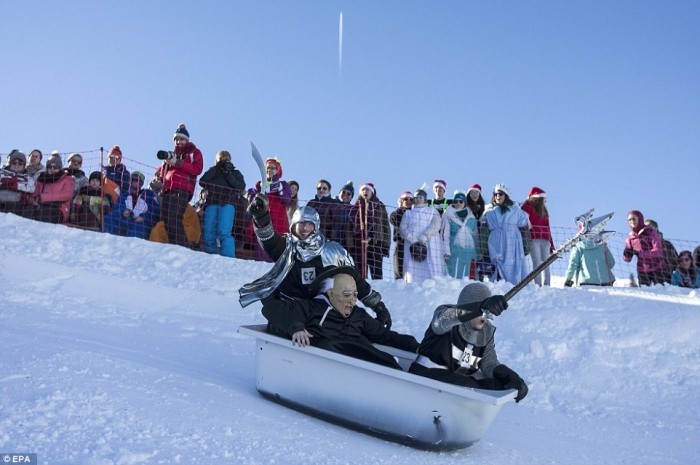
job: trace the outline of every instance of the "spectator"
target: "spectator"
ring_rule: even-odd
[[[113,210],[105,216],[104,222],[105,232],[115,235],[130,237],[136,237],[144,239],[149,238],[153,227],[159,217],[160,209],[155,193],[149,189],[143,189],[145,181],[145,175],[135,170],[130,176],[130,188],[121,194]]]
[[[215,160],[216,164],[203,174],[199,183],[207,192],[206,207],[204,212],[203,235],[204,251],[211,254],[218,254],[228,257],[235,257],[235,240],[233,234],[236,209],[236,204],[241,193],[245,191],[245,180],[240,171],[236,169],[232,162],[230,153],[226,150],[217,152]]]
[[[122,193],[128,192],[130,183],[130,174],[126,167],[122,162],[122,152],[119,145],[115,145],[108,153],[108,165],[103,168],[103,173],[110,181],[114,183],[119,190],[115,190],[117,196]]]
[[[481,186],[478,184],[472,184],[467,191],[467,205],[476,219],[480,220],[485,210],[485,202],[482,196],[481,191]]]
[[[399,230],[404,213],[412,207],[414,198],[413,194],[409,191],[405,191],[400,196],[398,200],[398,208],[391,213],[389,220],[393,228],[392,238],[395,243],[393,254],[393,259],[394,277],[396,280],[403,279],[404,275],[404,252],[405,242]]]
[[[68,159],[68,167],[63,170],[74,179],[74,197],[77,196],[80,190],[88,185],[88,178],[82,169],[83,161],[83,157],[78,153],[72,153]]]
[[[694,264],[692,253],[688,250],[683,250],[678,256],[678,263],[676,268],[672,274],[671,284],[686,288],[700,288],[700,274],[698,273],[698,269]]]
[[[26,170],[27,174],[31,176],[36,176],[37,173],[44,170],[45,166],[41,162],[43,157],[43,153],[38,149],[33,149],[29,154],[29,161]]]
[[[288,220],[291,224],[291,219],[295,211],[298,209],[299,205],[298,193],[299,191],[299,184],[296,180],[291,180],[287,182],[290,188],[290,201],[286,208]]]
[[[487,226],[486,235],[482,235],[482,240],[487,237],[487,247],[490,260],[494,267],[494,271],[490,279],[494,281],[503,279],[513,284],[519,283],[525,275],[525,253],[521,229],[529,228],[529,222],[527,214],[515,203],[511,200],[508,187],[503,184],[496,184],[491,202],[481,220]],[[487,248],[482,246],[482,251]]]
[[[25,154],[16,150],[10,153],[7,158],[7,168],[0,169],[0,212],[9,213],[13,213],[21,215],[23,210],[32,202],[32,195],[35,189],[35,179],[26,172],[26,158]]]
[[[266,158],[265,164],[266,178],[265,186],[262,186],[260,181],[257,182],[252,193],[253,197],[258,193],[262,193],[266,194],[269,202],[269,210],[271,217],[271,221],[276,233],[282,235],[289,231],[289,222],[286,211],[286,206],[291,202],[291,190],[287,182],[282,180],[283,172],[280,160],[276,158]],[[259,243],[253,243],[256,248],[256,253],[259,260],[270,261],[270,257],[262,250]],[[254,225],[250,226],[254,229]]]
[[[185,247],[190,247],[190,243],[186,234],[183,219],[188,205],[193,196],[198,176],[203,172],[203,159],[201,151],[190,141],[190,136],[185,124],[180,124],[174,134],[173,139],[175,144],[173,156],[166,158],[156,172],[157,178],[162,179],[163,185],[161,203],[160,218],[163,222],[168,236],[168,242],[174,244]]]
[[[695,267],[699,269],[700,269],[700,246],[697,246],[693,251],[693,255]]]
[[[435,208],[430,207],[427,202],[427,193],[421,188],[415,191],[413,207],[405,212],[399,227],[400,233],[404,240],[404,280],[409,283],[422,281],[422,280],[445,275],[446,271],[442,248],[440,233],[442,225],[440,215]]]
[[[452,384],[469,387],[500,390],[517,389],[516,403],[520,401],[528,394],[528,386],[517,373],[499,361],[495,347],[495,329],[484,315],[485,311],[497,316],[508,307],[506,299],[501,295],[493,295],[485,283],[475,282],[466,285],[460,293],[456,304],[445,304],[438,306],[420,344],[416,360],[408,370],[412,373]]]
[[[102,231],[104,227],[102,223],[104,216],[110,212],[112,207],[111,196],[105,194],[102,188],[102,174],[98,171],[93,171],[88,178],[88,184],[80,190],[73,200],[71,215],[71,222],[76,225],[86,228]]]
[[[652,228],[645,228],[643,214],[639,211],[633,210],[627,213],[627,218],[630,228],[630,232],[626,239],[623,255],[624,262],[631,262],[633,256],[637,256],[637,269],[639,285],[663,284],[663,246],[660,235]]]
[[[335,218],[337,211],[336,207],[340,202],[335,198],[331,196],[331,183],[325,179],[320,179],[316,184],[316,195],[306,204],[318,212],[321,222],[321,232],[328,238],[334,237]]]
[[[40,172],[36,183],[36,187],[33,196],[33,204],[25,208],[22,213],[23,216],[40,221],[51,223],[65,223],[69,220],[70,206],[73,195],[73,190],[74,180],[62,170],[61,158],[54,157],[47,160],[46,171]]]
[[[402,369],[391,355],[374,347],[371,343],[379,343],[415,353],[419,343],[413,336],[401,334],[391,330],[368,314],[363,308],[356,306],[358,295],[356,280],[356,270],[351,266],[329,266],[321,272],[311,286],[315,298],[282,300],[276,299],[266,299],[263,303],[262,313],[268,320],[268,330],[275,334],[281,334],[292,339],[293,343],[303,347],[310,345],[393,368]]]
[[[584,239],[576,244],[571,251],[568,264],[565,275],[565,287],[571,287],[575,281],[581,285],[612,286],[615,281],[615,277],[612,270],[615,264],[614,258],[607,245],[604,241],[593,239]]]
[[[370,277],[374,280],[383,280],[383,257],[389,257],[390,241],[391,234],[386,206],[377,197],[374,183],[365,183],[360,188],[360,194],[355,204],[352,208],[350,216],[354,231],[354,244],[360,246],[354,248],[355,264],[363,278]]]
[[[442,231],[443,249],[447,271],[450,276],[459,279],[465,278],[476,279],[476,268],[478,236],[477,237],[478,223],[471,210],[466,205],[467,196],[462,192],[456,192],[451,202],[451,206],[447,208],[442,216]]]
[[[340,202],[335,205],[336,210],[335,220],[336,224],[334,226],[333,235],[329,239],[338,242],[348,251],[353,250],[354,245],[354,241],[352,223],[350,219],[350,215],[352,210],[352,200],[355,194],[354,186],[352,180],[348,180],[340,189],[336,199]]]
[[[671,283],[671,274],[678,266],[678,254],[676,249],[672,243],[664,238],[662,233],[659,231],[657,222],[651,219],[647,219],[644,223],[645,227],[653,229],[659,234],[662,242],[663,252],[662,256],[663,260],[663,265],[662,278],[664,283]]]
[[[472,184],[467,191],[467,205],[478,222],[477,231],[477,236],[478,240],[477,245],[478,254],[477,261],[477,279],[482,282],[485,277],[493,273],[493,266],[490,262],[488,254],[488,250],[482,250],[482,243],[486,244],[485,240],[482,241],[482,235],[487,236],[488,232],[486,226],[482,224],[481,219],[485,210],[485,202],[481,193],[481,186],[478,184]]]
[[[555,250],[550,227],[548,211],[546,207],[547,195],[545,191],[538,187],[532,187],[529,193],[528,198],[523,204],[521,208],[527,213],[531,226],[531,232],[530,255],[532,262],[533,269],[535,269],[549,257]],[[541,286],[550,286],[550,273],[549,266],[534,278],[535,283]]]
[[[239,289],[240,303],[244,307],[258,300],[269,298],[285,300],[292,298],[308,299],[314,296],[309,287],[326,265],[354,266],[352,259],[346,250],[336,242],[327,240],[320,231],[320,219],[317,212],[312,208],[307,206],[301,207],[294,215],[289,233],[282,236],[276,233],[271,223],[267,196],[259,193],[252,199],[249,209],[255,228],[255,233],[263,248],[276,263],[265,275]],[[366,280],[357,277],[357,287],[360,299],[365,306],[373,309],[379,321],[389,328],[391,324],[391,317],[378,292],[374,291]]]
[[[433,186],[434,198],[429,201],[429,205],[433,207],[438,210],[441,217],[447,208],[451,203],[450,199],[445,198],[446,188],[446,182],[443,180],[435,180]]]

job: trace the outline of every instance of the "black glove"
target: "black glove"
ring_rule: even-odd
[[[566,280],[564,284],[566,288],[567,287],[572,287],[573,285],[573,281],[571,280]]]
[[[508,308],[508,303],[503,295],[494,295],[481,302],[480,308],[496,316],[500,315],[504,310]]]
[[[222,160],[217,163],[217,169],[223,173],[228,174],[226,173],[231,173],[235,168],[231,161],[227,160]]]
[[[456,305],[454,307],[460,309],[457,315],[459,322],[466,322],[483,315],[483,311],[481,309],[481,302],[474,302],[472,303]]]
[[[251,201],[247,208],[247,212],[255,219],[256,223],[260,226],[264,226],[269,223],[270,218],[269,211],[269,201],[268,197],[264,194],[258,193]]]
[[[509,389],[516,389],[518,392],[515,399],[516,403],[520,402],[527,394],[529,390],[526,384],[518,374],[507,366],[503,364],[496,367],[493,371],[493,377],[502,384],[504,390]]]
[[[633,257],[634,253],[633,249],[629,248],[625,248],[623,252],[623,256],[628,259],[630,259]]]
[[[383,302],[380,301],[373,309],[376,315],[376,319],[385,326],[388,331],[392,327],[392,320],[389,311]]]

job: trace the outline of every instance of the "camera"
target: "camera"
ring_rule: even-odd
[[[159,150],[156,155],[158,159],[166,161],[168,160],[175,159],[177,156],[176,152],[172,151]]]

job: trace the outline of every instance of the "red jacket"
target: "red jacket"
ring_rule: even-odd
[[[201,151],[190,141],[185,147],[176,147],[175,151],[178,155],[179,160],[175,165],[171,165],[164,163],[156,172],[156,176],[163,180],[163,193],[173,190],[183,190],[193,194],[196,186],[197,176],[201,174],[203,170],[203,159]]]
[[[549,222],[549,216],[544,217],[539,215],[531,203],[524,202],[521,208],[528,214],[530,222],[532,226],[531,233],[531,239],[535,240],[536,239],[547,240],[551,245],[551,249],[554,250],[554,245]]]

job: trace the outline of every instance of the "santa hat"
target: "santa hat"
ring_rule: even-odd
[[[117,145],[116,145],[109,151],[108,156],[108,157],[113,155],[116,156],[117,160],[120,161],[121,161],[122,157],[122,153],[120,147]]]
[[[376,191],[373,183],[370,183],[369,182],[362,184],[360,187],[360,192],[363,188],[367,188],[371,190],[372,194],[376,195]]]
[[[545,198],[546,196],[546,192],[540,188],[535,186],[536,187],[532,187],[528,195],[528,198]]]
[[[184,123],[180,123],[174,134],[173,138],[174,140],[179,137],[187,139],[189,141],[190,136],[188,131]]]
[[[434,181],[433,188],[434,188],[437,186],[441,187],[444,190],[446,190],[446,182],[443,180],[442,180],[439,179]]]
[[[278,158],[274,157],[275,158],[267,158],[265,162],[265,165],[271,164],[273,165],[277,168],[277,172],[276,176],[281,179],[283,175],[283,173],[280,161]]]
[[[397,202],[400,207],[402,205],[402,201],[406,199],[410,199],[413,200],[414,198],[413,194],[409,191],[404,191],[399,197]]]
[[[480,195],[482,189],[480,185],[478,184],[472,184],[467,190],[467,194],[469,194],[472,190],[476,190]]]

